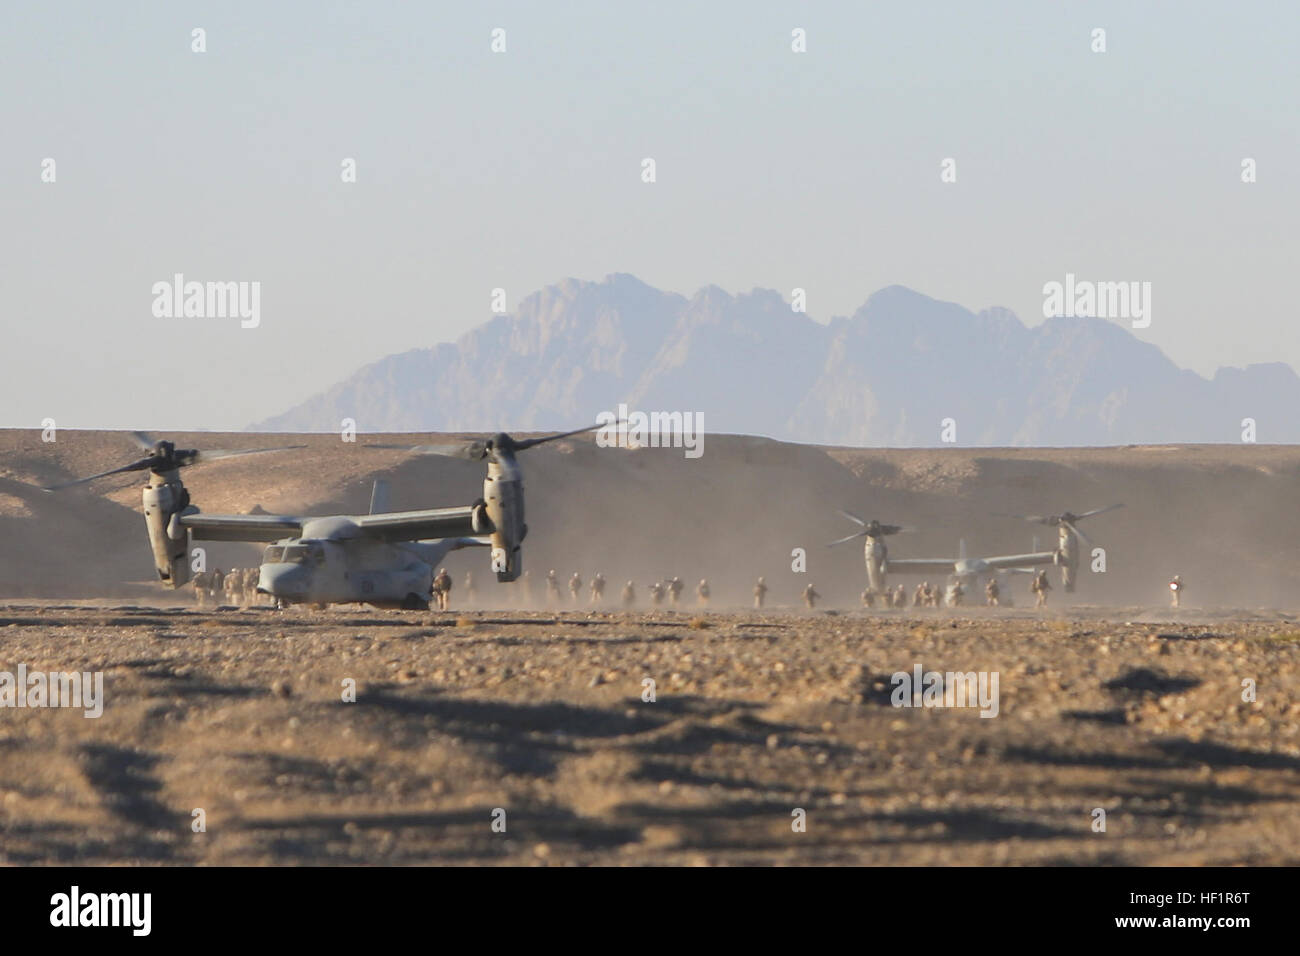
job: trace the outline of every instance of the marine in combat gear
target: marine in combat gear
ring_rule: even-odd
[[[1169,585],[1171,596],[1171,607],[1176,608],[1180,607],[1180,601],[1183,584],[1180,575],[1175,575]]]
[[[671,603],[677,606],[681,593],[684,588],[684,584],[678,576],[673,576],[667,583],[667,588]]]
[[[636,600],[634,582],[629,579],[623,589],[621,596],[622,603],[624,607],[629,607],[634,605]]]
[[[209,593],[210,581],[210,576],[209,572],[204,571],[194,574],[192,581],[197,607],[204,607]]]
[[[756,584],[753,590],[754,602],[755,609],[763,607],[766,594],[768,589],[761,575],[757,580]]]
[[[1031,586],[1031,591],[1035,596],[1036,599],[1035,608],[1041,608],[1046,606],[1047,598],[1047,592],[1051,590],[1046,571],[1040,571],[1034,576]]]
[[[568,582],[568,586],[571,596],[571,602],[575,604],[579,603],[583,583],[579,573],[575,571]]]
[[[701,579],[696,589],[697,595],[697,603],[702,606],[709,604],[711,595],[710,588],[707,579]]]
[[[242,603],[243,591],[243,573],[241,569],[233,568],[226,574],[224,583],[227,603],[238,607]]]
[[[803,598],[806,605],[809,609],[814,609],[817,600],[821,595],[815,590],[814,585],[810,582],[805,588],[803,592]]]
[[[443,611],[449,610],[450,596],[452,585],[452,580],[446,569],[442,568],[434,578],[432,582],[432,592],[436,600],[438,610]]]
[[[999,601],[1000,589],[996,579],[990,579],[986,584],[985,588],[986,598],[986,606],[995,607],[999,606]]]
[[[590,603],[594,605],[603,603],[603,595],[606,582],[602,574],[597,572],[590,581]]]

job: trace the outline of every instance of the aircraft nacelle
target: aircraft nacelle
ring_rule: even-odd
[[[491,554],[492,568],[499,582],[513,582],[522,574],[522,558],[521,543],[528,530],[524,521],[524,501],[522,475],[513,456],[499,454],[496,459],[488,461],[488,473],[484,483],[484,513],[489,523],[492,542]],[[475,514],[475,531],[479,530],[479,517]]]
[[[142,494],[143,509],[156,569],[160,579],[174,589],[182,586],[190,580],[190,566],[188,556],[189,533],[187,529],[177,520],[180,515],[194,513],[198,510],[190,504],[189,494],[175,471],[162,474],[151,472],[149,482]]]
[[[864,556],[868,579],[868,589],[874,594],[884,594],[886,589],[888,562],[888,552],[887,547],[883,539],[875,536],[867,536],[864,546]]]

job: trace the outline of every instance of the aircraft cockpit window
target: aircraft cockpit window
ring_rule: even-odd
[[[285,548],[282,546],[272,546],[265,549],[263,560],[264,563],[279,563],[283,561]]]
[[[281,560],[287,563],[302,564],[309,564],[319,567],[324,566],[326,560],[324,549],[319,545],[292,545],[284,548],[284,552]]]

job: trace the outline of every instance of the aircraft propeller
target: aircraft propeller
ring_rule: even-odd
[[[197,449],[177,449],[173,442],[155,439],[139,431],[130,433],[131,441],[148,454],[126,465],[93,475],[43,488],[44,491],[51,492],[82,484],[115,474],[145,470],[161,474],[181,468],[218,459],[304,448],[305,445],[286,446],[260,449],[202,451]]]
[[[1076,525],[1080,520],[1124,507],[1123,503],[1119,503],[1078,514],[1068,511],[1054,515],[1020,515],[995,513],[996,516],[1014,518],[1054,527],[1064,526],[1090,544],[1095,543]]]
[[[867,521],[849,512],[841,510],[837,512],[859,526],[861,530],[830,543],[826,547],[830,547],[853,540],[860,537],[878,537],[915,531],[916,529],[899,525],[883,524],[876,520]]]
[[[415,454],[436,455],[474,461],[486,459],[496,461],[498,455],[510,456],[541,444],[605,427],[604,425],[595,425],[530,439],[519,440],[503,432],[487,437],[459,443],[424,445],[370,444],[365,447],[407,451]]]

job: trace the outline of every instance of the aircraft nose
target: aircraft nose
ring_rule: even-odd
[[[257,592],[279,597],[295,597],[307,593],[309,585],[309,576],[306,569],[299,565],[289,564],[271,564],[260,566]]]

